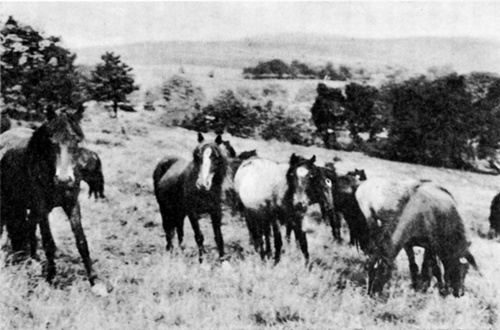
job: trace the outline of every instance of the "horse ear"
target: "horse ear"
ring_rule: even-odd
[[[53,120],[56,116],[56,114],[52,105],[49,104],[46,108],[46,116],[49,121]]]
[[[316,157],[314,154],[309,161],[312,166],[315,162],[316,158]]]
[[[298,157],[294,154],[296,153],[292,153],[292,154],[290,158],[290,162],[289,160],[290,165],[295,165],[297,163],[298,159]]]
[[[200,143],[204,141],[204,139],[203,135],[199,132],[198,133],[198,142]]]
[[[223,141],[222,138],[220,134],[218,134],[215,140],[216,144],[220,145]]]

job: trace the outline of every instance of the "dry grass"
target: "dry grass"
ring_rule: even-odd
[[[196,143],[196,133],[177,128],[163,128],[155,124],[158,113],[122,113],[119,121],[111,119],[105,113],[90,109],[84,122],[88,147],[98,152],[102,157],[108,200],[96,202],[86,198],[87,186],[83,188],[81,198],[83,221],[95,270],[114,285],[114,290],[108,297],[96,297],[91,292],[74,241],[69,224],[59,211],[51,215],[52,226],[58,250],[58,275],[52,288],[42,278],[42,264],[32,260],[16,266],[6,265],[9,249],[5,235],[1,238],[0,305],[0,329],[163,329],[167,328],[222,329],[284,328],[289,329],[494,329],[499,327],[498,315],[500,298],[500,243],[479,238],[478,232],[486,233],[489,202],[500,187],[499,177],[378,160],[358,153],[335,152],[313,147],[307,148],[284,143],[247,140],[225,136],[238,151],[256,149],[261,156],[285,162],[293,151],[309,157],[315,153],[321,163],[339,156],[338,171],[342,173],[357,167],[366,169],[368,176],[429,178],[445,186],[455,195],[474,242],[471,249],[481,269],[482,276],[472,270],[466,280],[467,293],[462,299],[441,298],[435,289],[424,294],[412,292],[405,255],[397,259],[398,269],[381,299],[368,298],[365,289],[364,255],[353,247],[333,242],[329,227],[311,221],[309,234],[311,261],[310,268],[304,268],[302,255],[294,243],[285,245],[286,251],[280,264],[274,267],[271,262],[262,262],[249,245],[247,229],[239,217],[225,213],[222,230],[230,267],[223,267],[217,261],[217,254],[209,219],[200,220],[208,253],[204,264],[198,264],[196,244],[188,220],[185,225],[186,237],[183,250],[177,248],[172,254],[166,252],[164,234],[152,187],[151,175],[158,159],[168,154],[181,154],[188,157]],[[344,238],[349,237],[344,227]],[[122,134],[122,125],[128,134]]]

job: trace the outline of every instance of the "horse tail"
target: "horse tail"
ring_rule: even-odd
[[[155,169],[153,173],[153,179],[154,189],[156,190],[161,179],[164,175],[171,167],[171,166],[177,162],[177,158],[169,158],[165,159],[162,159],[158,164]]]

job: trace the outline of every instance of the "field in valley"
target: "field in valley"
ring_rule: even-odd
[[[287,161],[292,151],[307,157],[316,155],[320,164],[338,158],[336,165],[339,174],[357,168],[364,168],[368,175],[399,179],[410,177],[431,179],[449,189],[455,196],[468,228],[472,242],[472,249],[482,273],[471,271],[466,280],[466,295],[458,300],[452,297],[443,299],[434,288],[419,294],[411,290],[409,272],[404,254],[397,258],[397,269],[382,298],[372,299],[366,293],[365,255],[347,244],[349,232],[343,230],[344,243],[334,243],[329,227],[315,221],[317,210],[313,207],[307,222],[311,259],[310,267],[304,267],[302,255],[294,243],[285,243],[282,261],[274,267],[272,261],[262,262],[249,243],[247,230],[241,217],[225,210],[222,230],[229,259],[229,268],[219,265],[210,222],[207,218],[200,221],[208,253],[203,265],[198,262],[196,246],[190,224],[186,220],[184,249],[176,248],[172,254],[165,251],[165,238],[157,205],[153,192],[151,175],[157,161],[167,154],[189,156],[196,143],[196,133],[179,128],[163,127],[158,124],[159,112],[120,113],[119,120],[111,119],[107,113],[96,107],[89,107],[83,122],[87,147],[98,152],[103,162],[107,199],[98,201],[87,198],[87,186],[82,184],[81,198],[83,222],[95,268],[100,275],[115,287],[107,297],[97,297],[90,290],[69,224],[57,208],[51,215],[52,228],[58,248],[57,261],[58,272],[54,286],[47,285],[42,274],[42,263],[30,260],[20,265],[9,265],[9,246],[5,235],[1,238],[0,305],[0,329],[162,329],[171,328],[212,329],[250,329],[254,328],[309,329],[497,329],[500,323],[498,319],[500,296],[500,242],[481,238],[488,230],[489,203],[500,187],[500,177],[379,160],[360,154],[296,146],[285,143],[248,140],[225,135],[237,151],[256,149],[261,156],[279,161]],[[44,255],[40,247],[39,253],[43,263]]]

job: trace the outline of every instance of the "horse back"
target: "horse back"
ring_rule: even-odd
[[[161,194],[177,192],[182,188],[182,178],[187,167],[188,167],[189,163],[187,160],[181,158],[168,156],[162,159],[158,164],[155,169],[153,173],[153,180],[155,192],[157,195],[157,197]]]
[[[26,150],[25,148],[14,148],[16,149],[11,149],[6,152],[0,161],[0,179],[1,199],[1,203],[13,204],[11,203],[21,204],[25,201],[29,201],[30,192],[29,185],[29,175],[27,167]]]
[[[422,183],[417,180],[410,179],[402,181],[389,180],[381,178],[370,178],[359,185],[356,191],[355,195],[361,210],[368,222],[373,221],[377,219],[382,221],[389,222],[396,221],[397,216],[401,213],[406,204],[415,191]],[[372,222],[368,225],[374,225]]]
[[[248,208],[258,209],[270,205],[268,204],[280,206],[285,194],[287,185],[286,174],[288,168],[288,164],[281,164],[265,159],[255,158],[246,161],[241,165],[236,174],[234,181],[235,189],[239,196],[244,206]]]
[[[427,183],[419,187],[416,192],[407,203],[402,213],[397,226],[392,236],[394,246],[401,247],[406,243],[411,241],[425,248],[430,247],[434,249],[441,257],[445,257],[451,253],[458,254],[464,254],[469,245],[466,237],[464,224],[453,198],[447,191],[436,185],[431,183]]]

